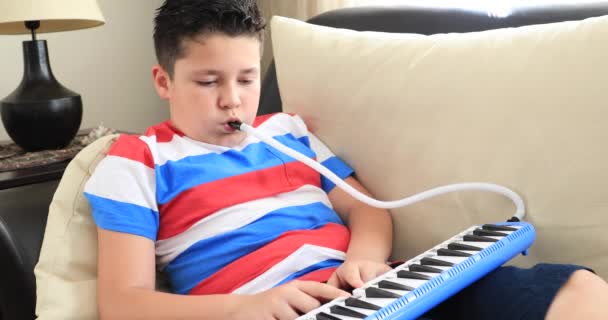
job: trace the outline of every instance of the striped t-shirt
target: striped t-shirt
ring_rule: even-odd
[[[142,236],[155,241],[157,267],[168,275],[175,292],[181,294],[254,293],[269,289],[293,279],[325,281],[344,259],[350,233],[332,207],[327,195],[334,184],[309,167],[251,136],[247,137],[239,146],[232,148],[204,143],[188,138],[167,121],[148,129],[144,135],[120,135],[85,186],[85,195],[92,206],[94,219],[99,228]],[[257,117],[253,126],[282,143],[318,161],[343,179],[352,174],[352,169],[330,151],[322,142],[309,132],[300,116],[281,113]]]

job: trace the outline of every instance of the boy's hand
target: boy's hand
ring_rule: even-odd
[[[375,261],[362,259],[360,260],[349,260],[347,259],[332,275],[328,281],[327,284],[343,289],[358,288],[362,286],[367,282],[391,270],[389,265]]]
[[[316,308],[327,302],[339,297],[349,297],[349,293],[330,285],[312,281],[301,281],[295,280],[288,283],[255,295],[247,296],[244,298],[236,319],[268,319],[291,320]]]

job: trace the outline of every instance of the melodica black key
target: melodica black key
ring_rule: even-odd
[[[382,308],[381,307],[366,301],[361,300],[357,298],[350,297],[345,300],[345,305],[351,307],[355,307],[370,310],[379,310]]]
[[[365,289],[365,291],[366,297],[371,298],[400,298],[401,296],[395,293],[377,288],[375,287],[369,287]]]
[[[473,232],[474,235],[483,236],[506,237],[508,234],[501,232],[488,230],[484,230],[480,228],[476,229]]]
[[[468,234],[463,236],[463,240],[465,241],[476,242],[497,242],[498,240],[493,238],[471,234]]]
[[[486,230],[497,231],[517,231],[518,229],[513,227],[497,225],[493,224],[484,224],[483,226],[482,224],[482,229]]]
[[[446,261],[428,257],[425,257],[420,260],[420,263],[423,265],[439,266],[450,267],[454,265],[452,262]]]
[[[441,248],[437,250],[438,255],[441,256],[450,256],[465,257],[469,257],[472,255],[471,254],[464,252],[456,250]]]
[[[400,278],[414,279],[421,280],[429,280],[432,278],[431,277],[427,275],[414,272],[405,270],[399,270],[397,273],[397,277]]]
[[[317,320],[342,320],[339,318],[326,313],[322,312],[321,312],[317,314],[316,317]]]
[[[417,264],[412,264],[408,266],[409,270],[409,271],[416,272],[438,273],[441,273],[443,270],[425,265]]]
[[[448,249],[455,250],[459,250],[476,251],[480,251],[483,249],[482,248],[475,246],[470,245],[461,243],[457,243],[456,242],[448,244]]]
[[[363,319],[367,317],[366,315],[348,308],[339,305],[335,305],[330,307],[330,310],[332,314],[340,315],[345,316],[356,318]]]
[[[382,280],[378,282],[378,287],[382,289],[402,290],[403,291],[413,291],[415,288],[406,285],[385,280]]]

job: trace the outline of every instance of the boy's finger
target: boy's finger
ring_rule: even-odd
[[[297,310],[302,313],[306,313],[311,311],[317,308],[321,305],[320,301],[303,291],[301,291],[296,294],[287,298],[288,303],[293,309]]]
[[[286,304],[281,306],[274,311],[274,316],[278,319],[283,320],[294,319],[298,317],[298,313],[292,309],[289,305]]]
[[[354,275],[348,278],[347,280],[348,284],[354,288],[359,288],[363,286],[364,285],[364,281],[361,278],[357,272],[356,276]]]
[[[359,272],[361,272],[361,277],[364,282],[370,281],[371,280],[375,278],[377,273],[376,274],[376,269],[370,268],[365,268],[367,269],[363,269]]]
[[[312,281],[303,281],[298,284],[298,288],[309,295],[314,297],[320,299],[332,300],[339,297],[349,297],[350,295],[349,293],[343,290],[337,288],[330,285],[316,282]]]
[[[327,281],[327,284],[337,288],[340,288],[341,286],[341,284],[338,276],[337,273],[334,272]]]
[[[355,265],[348,265],[343,272],[343,280],[351,286],[351,287],[356,288],[362,287],[364,285],[364,281],[362,280],[359,268]]]
[[[370,281],[379,276],[391,270],[391,269],[388,265],[376,264],[378,265],[373,265],[366,268],[362,268],[360,272],[362,277],[362,281],[366,282]]]

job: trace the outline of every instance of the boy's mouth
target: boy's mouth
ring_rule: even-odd
[[[237,131],[234,127],[229,124],[232,122],[239,122],[240,124],[240,120],[238,118],[234,117],[235,118],[231,118],[227,121],[223,123],[222,124],[225,131],[229,133],[233,133],[233,132]]]
[[[223,126],[224,131],[226,131],[228,133],[232,133],[236,131],[236,129],[235,129],[227,123],[224,123]]]

